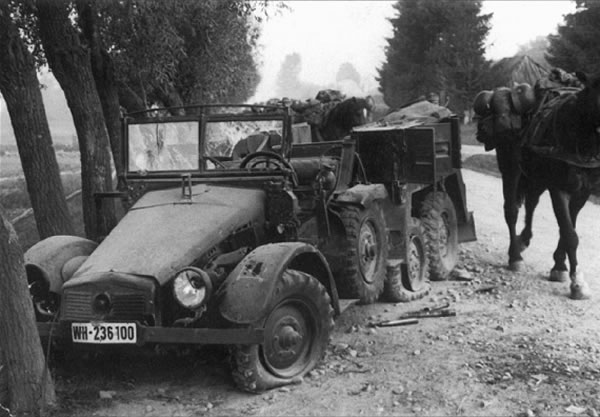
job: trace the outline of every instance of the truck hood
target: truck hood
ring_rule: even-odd
[[[208,250],[226,238],[235,230],[250,223],[264,224],[264,213],[265,193],[261,190],[199,184],[192,187],[192,201],[182,199],[181,188],[148,192],[133,206],[125,216],[74,274],[72,279],[110,271],[154,277],[162,284],[172,277],[174,273],[183,267],[188,266]]]

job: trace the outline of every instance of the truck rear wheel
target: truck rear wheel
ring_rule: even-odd
[[[400,265],[388,267],[388,272],[385,283],[384,290],[384,296],[388,301],[397,302],[411,301],[422,297],[430,291],[428,261],[426,254],[426,249],[424,235],[422,225],[420,219],[412,218],[410,226],[408,230],[408,259],[406,259],[406,267],[404,270],[398,266]]]
[[[362,304],[374,303],[382,294],[386,272],[386,265],[388,250],[388,243],[385,222],[382,211],[378,204],[372,204],[369,208],[363,208],[351,206],[343,208],[340,214],[345,230],[345,241],[343,246],[344,256],[344,265],[340,272],[336,275],[338,292],[341,298],[358,298]]]
[[[423,224],[425,233],[425,238],[429,262],[430,279],[434,281],[439,281],[448,279],[458,260],[458,240],[457,219],[454,205],[448,194],[441,192],[436,192],[428,195],[423,202],[420,212],[421,220]]]
[[[314,368],[324,355],[334,324],[330,297],[321,283],[312,276],[300,271],[289,269],[284,272],[275,290],[276,300],[273,308],[259,326],[264,327],[264,343],[260,345],[240,345],[233,348],[232,356],[233,376],[236,383],[242,390],[255,393],[292,383]]]

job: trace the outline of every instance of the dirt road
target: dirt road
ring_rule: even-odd
[[[332,342],[323,363],[300,384],[259,395],[244,394],[236,390],[230,377],[225,352],[216,348],[180,357],[156,356],[77,363],[56,370],[60,398],[64,398],[59,415],[133,416],[244,415],[270,416],[399,415],[521,415],[525,416],[578,415],[597,416],[600,409],[600,337],[599,333],[600,271],[600,207],[589,203],[582,211],[577,225],[580,236],[579,263],[595,295],[591,300],[573,301],[568,298],[568,283],[551,283],[545,279],[552,265],[552,254],[557,242],[557,229],[548,196],[544,195],[535,216],[533,245],[525,253],[526,269],[517,275],[505,269],[508,242],[502,212],[500,179],[465,170],[469,207],[474,211],[479,241],[462,245],[460,267],[471,275],[472,280],[434,283],[430,296],[417,302],[396,304],[380,303],[368,306],[352,306],[337,320]],[[421,319],[417,325],[377,329],[369,327],[369,322],[396,318],[403,312],[437,304],[448,301],[457,312],[456,317]]]

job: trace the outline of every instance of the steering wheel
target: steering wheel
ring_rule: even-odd
[[[225,169],[228,167],[225,165],[220,161],[216,158],[211,156],[206,155],[201,157],[204,158],[202,159],[209,161],[214,164],[214,165],[219,167]]]
[[[267,167],[272,165],[276,168],[286,168],[293,171],[293,168],[289,162],[285,160],[282,156],[276,153],[268,151],[259,151],[248,154],[246,157],[244,157],[240,164],[240,168],[247,168],[249,164],[249,168],[253,168],[258,165],[263,164]],[[256,159],[252,164],[249,163]]]
[[[241,169],[248,168],[253,168],[263,163],[267,169],[270,166],[280,169],[284,168],[291,171],[292,181],[296,187],[297,183],[297,176],[292,165],[279,154],[268,151],[259,151],[248,154],[241,162],[240,167]]]

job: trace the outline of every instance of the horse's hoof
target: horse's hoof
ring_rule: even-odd
[[[576,300],[582,300],[591,298],[591,291],[586,281],[585,281],[581,272],[577,272],[575,276],[572,281],[570,288],[571,292],[570,298]]]
[[[509,262],[509,270],[515,272],[519,272],[523,270],[525,264],[523,260],[517,260],[519,261],[515,261]]]
[[[549,281],[554,282],[566,282],[569,280],[569,276],[568,271],[562,270],[551,270],[550,276],[549,277]]]
[[[571,287],[571,291],[570,298],[574,300],[581,300],[590,299],[592,295],[587,283],[582,283],[584,284],[572,284]]]

